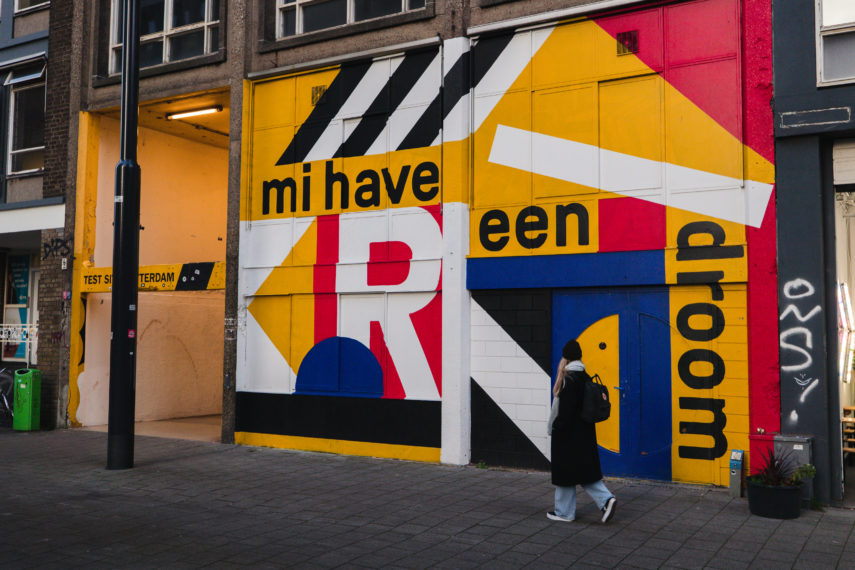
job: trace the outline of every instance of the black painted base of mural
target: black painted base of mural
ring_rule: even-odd
[[[400,445],[407,445],[437,448],[441,446],[441,402],[389,399],[237,392],[235,431]]]
[[[473,463],[483,462],[489,466],[499,466],[543,470],[550,470],[550,463],[540,451],[475,381],[471,379],[471,396],[472,420],[471,435],[471,459]]]

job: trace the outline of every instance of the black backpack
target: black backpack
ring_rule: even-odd
[[[599,376],[596,374],[585,382],[580,416],[582,420],[591,423],[597,423],[609,419],[611,406],[609,401],[608,390],[603,384]]]

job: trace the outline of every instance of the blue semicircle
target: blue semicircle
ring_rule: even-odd
[[[370,349],[357,340],[346,337],[331,337],[320,342],[311,349],[303,360],[298,371],[295,392],[299,394],[347,396],[356,397],[383,397],[383,374],[381,366]]]

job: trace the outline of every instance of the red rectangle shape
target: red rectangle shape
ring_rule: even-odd
[[[599,200],[599,252],[638,251],[664,249],[666,244],[666,227],[665,206],[633,198],[615,198]]]

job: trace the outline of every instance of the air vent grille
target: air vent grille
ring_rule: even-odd
[[[619,32],[617,35],[617,54],[618,56],[638,53],[639,49],[639,45],[638,30],[630,30],[632,31]]]
[[[312,101],[312,105],[317,105],[326,91],[328,86],[324,85],[320,85],[318,86],[313,86],[311,91]]]

